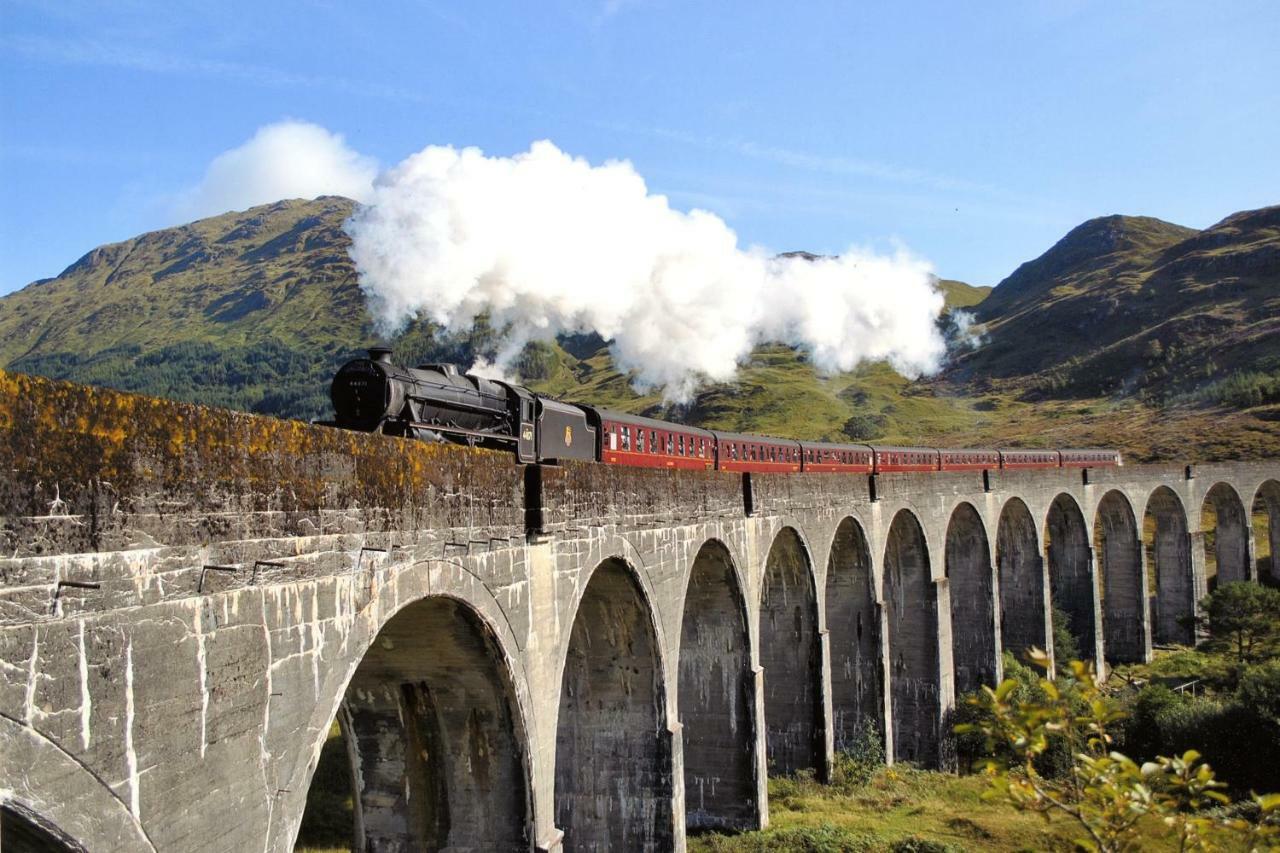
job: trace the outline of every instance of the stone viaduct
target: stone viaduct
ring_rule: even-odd
[[[355,791],[355,847],[367,850],[683,850],[686,827],[755,828],[768,822],[767,772],[828,771],[835,752],[869,726],[881,733],[891,759],[946,764],[945,717],[957,694],[1001,676],[1001,650],[1050,644],[1052,605],[1064,610],[1081,649],[1104,662],[1145,660],[1155,644],[1192,641],[1182,621],[1213,580],[1257,578],[1250,515],[1263,506],[1273,554],[1280,525],[1280,462],[1138,467],[1105,470],[842,477],[830,475],[763,476],[613,469],[595,464],[523,469],[501,453],[401,441],[0,374],[0,804],[4,850],[291,851],[320,753],[335,718],[344,735]]]

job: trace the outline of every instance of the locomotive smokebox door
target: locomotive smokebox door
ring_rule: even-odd
[[[570,459],[593,461],[596,457],[596,429],[588,423],[585,411],[581,408],[538,396],[538,423],[537,436],[539,461]]]

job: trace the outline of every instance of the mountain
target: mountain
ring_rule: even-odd
[[[1202,232],[1147,218],[1111,217],[1086,222],[993,289],[944,279],[937,282],[951,309],[962,309],[980,322],[965,336],[959,313],[943,319],[944,330],[969,346],[940,377],[912,382],[877,363],[848,374],[821,376],[803,353],[781,345],[759,346],[734,382],[707,386],[687,406],[666,407],[657,395],[637,393],[613,364],[605,341],[589,334],[528,346],[517,367],[530,386],[558,396],[715,427],[804,437],[946,444],[1117,445],[1139,459],[1185,454],[1191,447],[1209,458],[1280,451],[1280,367],[1276,366],[1280,235],[1280,207],[1237,214]],[[0,367],[187,400],[291,417],[326,417],[328,381],[337,365],[379,338],[363,301],[342,227],[354,204],[345,198],[284,201],[166,229],[92,250],[61,273],[0,299]],[[391,342],[404,362],[447,360],[468,364],[492,350],[497,336],[482,323],[466,335],[447,335],[425,323],[413,325]]]
[[[991,343],[960,360],[956,375],[1020,379],[1033,397],[1145,396],[1161,400],[1202,392],[1206,386],[1243,374],[1280,375],[1280,206],[1235,214],[1202,232],[1147,217],[1112,216],[1091,220],[1075,228],[1039,258],[1026,263],[998,285],[975,311],[985,325]]]
[[[354,203],[344,198],[324,197],[309,201],[285,201],[154,232],[92,250],[53,279],[42,280],[0,299],[0,364],[10,369],[146,392],[190,401],[255,410],[296,412],[324,405],[328,367],[372,338],[371,326],[347,251],[349,240],[341,228]]]

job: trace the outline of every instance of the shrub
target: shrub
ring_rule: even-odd
[[[832,776],[832,784],[842,791],[865,786],[884,764],[885,754],[882,735],[874,721],[866,720],[850,741],[842,745],[842,749],[836,753]]]
[[[1280,726],[1280,660],[1271,660],[1262,664],[1248,668],[1242,676],[1236,698],[1245,709],[1262,720]]]

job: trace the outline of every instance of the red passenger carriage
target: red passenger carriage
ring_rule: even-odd
[[[715,435],[709,431],[638,416],[598,409],[593,409],[600,421],[600,439],[599,460],[604,463],[637,467],[674,468],[705,470],[715,466]]]
[[[911,447],[873,446],[875,473],[909,472],[926,472],[939,470],[939,453],[935,448]]]
[[[940,449],[940,471],[962,471],[999,469],[1000,459],[999,451],[992,449]]]
[[[873,449],[869,446],[863,445],[801,442],[803,470],[807,472],[828,473],[871,473],[873,469]]]
[[[758,436],[716,432],[718,470],[769,473],[793,473],[801,470],[801,444],[796,441]]]
[[[1088,468],[1093,467],[1113,467],[1122,465],[1119,451],[1104,449],[1073,449],[1059,451],[1060,458],[1062,467]]]
[[[1001,460],[1000,467],[1007,470],[1024,469],[1038,469],[1060,467],[1060,461],[1059,452],[1055,450],[1033,449],[1000,449]]]

